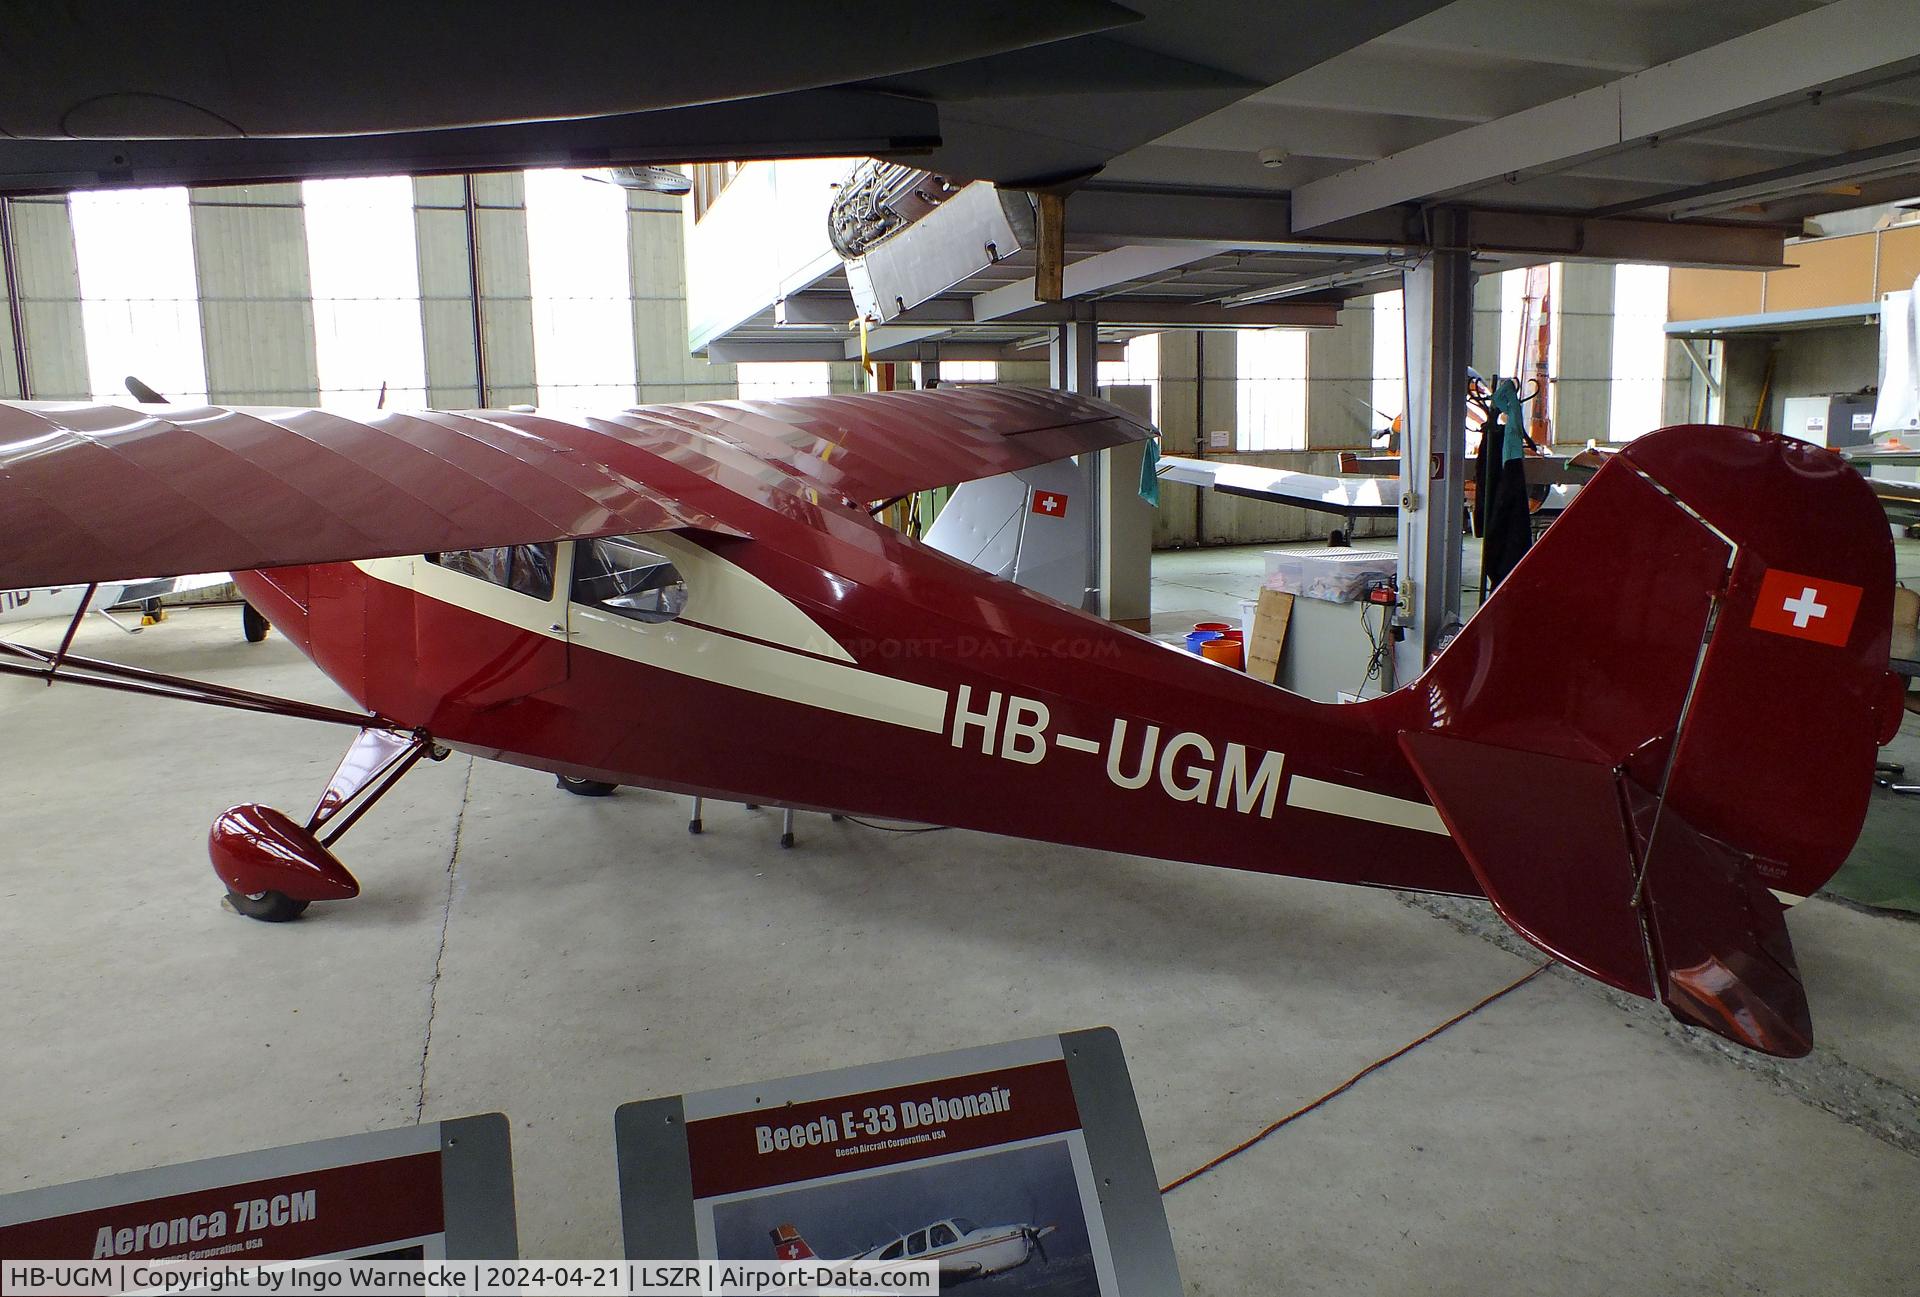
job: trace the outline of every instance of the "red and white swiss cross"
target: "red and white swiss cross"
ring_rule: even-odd
[[[1054,517],[1065,517],[1069,496],[1059,492],[1035,490],[1030,508],[1033,513]]]
[[[1753,628],[1839,647],[1847,643],[1864,590],[1857,586],[1777,569],[1767,571],[1762,580],[1751,623]]]

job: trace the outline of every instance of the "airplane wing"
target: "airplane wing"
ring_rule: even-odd
[[[797,492],[813,487],[861,502],[998,473],[1152,435],[1150,429],[1104,403],[1058,393],[1007,387],[642,407],[608,417],[480,411],[468,414],[382,412],[356,418],[319,410],[0,402],[0,589],[341,561],[681,528],[745,534],[642,479],[673,475],[665,460],[712,478],[723,460],[739,461],[763,482]]]
[[[1398,511],[1398,479],[1373,476],[1341,477],[1165,455],[1158,460],[1160,479],[1315,510],[1353,516],[1389,516]]]
[[[1297,507],[1355,517],[1393,516],[1398,510],[1399,477],[1378,475],[1365,461],[1353,475],[1335,476],[1165,455],[1159,460],[1161,480],[1209,488],[1226,494],[1257,498]],[[1560,460],[1526,460],[1528,481],[1533,485],[1549,484],[1543,512],[1552,513],[1564,509],[1591,471]]]
[[[113,603],[96,605],[104,607],[120,607],[225,584],[231,581],[231,574],[227,572],[193,574],[148,580],[131,581],[121,590]]]
[[[1842,449],[1840,453],[1861,473],[1893,524],[1903,526],[1920,525],[1920,484],[1897,479],[1873,476],[1872,470],[1878,466],[1901,468],[1920,466],[1920,449],[1881,443],[1874,445]]]
[[[1880,503],[1890,522],[1900,526],[1920,525],[1920,484],[1868,477],[1867,484]]]
[[[1920,465],[1920,448],[1883,444],[1845,448],[1839,451],[1848,461],[1864,471],[1876,465],[1897,466],[1911,466]]]
[[[715,402],[639,408],[592,425],[616,424],[646,439],[660,436],[664,425],[702,439],[743,450],[805,482],[864,503],[1036,467],[1082,453],[1149,439],[1154,429],[1112,404],[1080,395],[1017,386],[978,386],[948,389]]]

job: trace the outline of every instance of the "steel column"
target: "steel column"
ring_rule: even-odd
[[[1060,390],[1089,395],[1097,395],[1097,330],[1092,303],[1075,302],[1073,321],[1057,326],[1049,343],[1051,385]],[[1080,517],[1087,532],[1087,573],[1083,610],[1098,614],[1104,613],[1101,558],[1104,547],[1101,499],[1104,452],[1093,452],[1077,457],[1082,477]]]
[[[1394,652],[1395,683],[1406,683],[1423,671],[1442,636],[1461,619],[1465,425],[1472,328],[1472,276],[1467,245],[1467,216],[1459,210],[1438,210],[1430,214],[1432,251],[1404,275],[1407,403],[1401,449],[1402,497],[1398,536],[1400,599],[1397,621],[1404,633]]]
[[[468,279],[475,373],[476,406],[488,409],[490,402],[490,387],[487,370],[481,253],[479,247],[479,226],[472,173],[462,175]]]
[[[0,263],[3,267],[12,336],[12,347],[18,378],[18,395],[21,400],[33,400],[23,307],[21,302],[12,214],[12,197],[0,196]]]

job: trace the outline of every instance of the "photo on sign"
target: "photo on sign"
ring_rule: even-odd
[[[1077,1134],[813,1181],[802,1185],[708,1200],[716,1258],[734,1260],[803,1259],[938,1260],[943,1288],[981,1280],[979,1291],[1055,1297],[1099,1297],[1101,1286],[1073,1148]]]

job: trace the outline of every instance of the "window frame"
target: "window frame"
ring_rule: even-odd
[[[556,594],[562,589],[561,578],[562,541],[547,541],[508,546],[489,546],[430,552],[421,556],[429,565],[456,576],[464,577],[501,591],[534,601],[544,607],[553,603]],[[521,551],[543,549],[549,550],[547,564],[548,588],[544,595],[531,593],[512,584],[516,556]],[[445,555],[491,553],[505,550],[509,556],[506,582],[499,581],[463,566],[452,566],[442,561]],[[569,563],[567,588],[571,587],[571,567]]]
[[[679,561],[673,554],[644,542],[652,538],[643,533],[639,536],[628,534],[575,540],[572,544],[572,558],[566,595],[569,604],[614,618],[628,625],[665,626],[679,622],[685,618],[693,598],[693,587]],[[665,616],[650,613],[634,607],[621,608],[603,600],[579,598],[579,585],[585,566],[582,561],[583,547],[597,546],[603,542],[620,543],[661,560],[655,567],[663,566],[670,569],[683,592],[678,609]],[[669,587],[653,587],[662,590]]]

